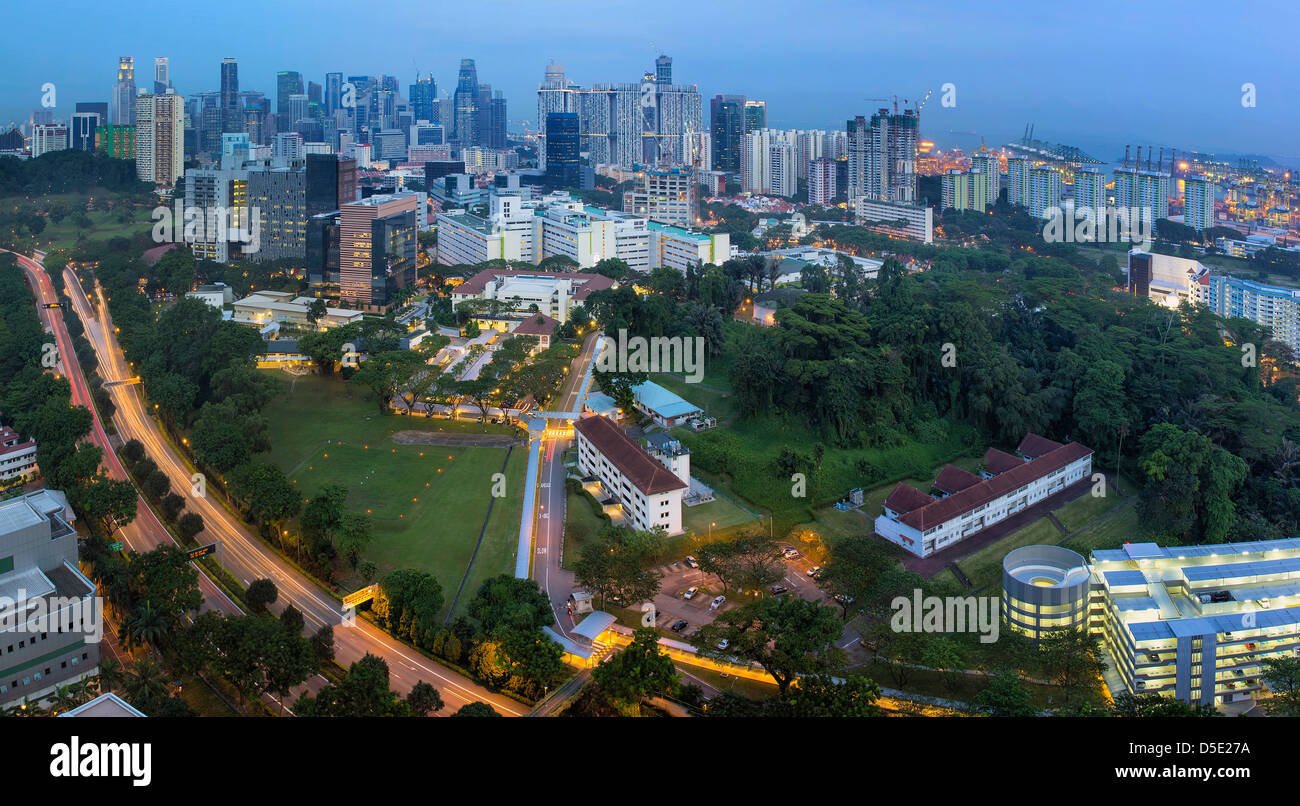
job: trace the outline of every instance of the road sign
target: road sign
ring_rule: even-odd
[[[194,561],[212,554],[216,551],[217,545],[215,544],[208,545],[188,550],[188,560]]]
[[[345,596],[343,600],[343,605],[344,609],[351,609],[374,598],[377,594],[378,588],[378,584],[373,584]]]
[[[121,541],[117,541],[110,544],[110,550],[115,551],[123,551],[123,544]]]
[[[61,302],[55,302],[53,303],[44,303],[43,307],[52,309],[55,308],[61,308],[65,307],[65,303]]]

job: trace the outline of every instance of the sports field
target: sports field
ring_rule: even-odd
[[[513,571],[527,453],[522,446],[510,450],[500,447],[415,445],[394,443],[392,433],[403,431],[509,434],[507,427],[380,414],[369,399],[340,380],[311,375],[294,378],[279,372],[268,371],[283,387],[280,398],[266,409],[274,447],[267,457],[281,466],[307,499],[331,482],[348,488],[348,508],[370,515],[375,538],[362,554],[383,572],[396,568],[417,568],[434,574],[442,586],[449,607],[465,575],[486,520],[487,526],[460,603],[461,609],[480,582],[490,576]],[[505,472],[504,497],[493,499],[494,474]]]

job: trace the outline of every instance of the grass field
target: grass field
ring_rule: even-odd
[[[1143,539],[1135,500],[1125,503],[1109,517],[1084,530],[1064,545],[1069,548],[1086,556],[1093,550],[1120,548],[1125,542],[1139,541]]]
[[[992,585],[1000,590],[1002,575],[1002,561],[1006,554],[1014,549],[1029,545],[1059,543],[1063,536],[1051,521],[1045,517],[1039,519],[964,559],[956,563],[969,578],[974,588],[978,589]]]
[[[131,221],[121,222],[116,208],[110,211],[100,209],[87,213],[92,225],[88,228],[77,227],[70,215],[57,224],[47,219],[46,227],[37,239],[46,251],[60,248],[73,249],[81,235],[92,241],[105,241],[114,237],[130,237],[139,232],[148,232],[153,226],[152,207],[133,207]],[[69,199],[84,202],[85,196]]]
[[[722,490],[715,490],[715,501],[690,507],[682,506],[683,527],[689,532],[706,536],[710,530],[721,530],[757,522],[760,518],[759,514],[749,509]]]
[[[566,496],[564,543],[562,567],[571,570],[579,558],[584,543],[594,538],[605,525],[605,521],[600,518],[594,510],[591,501],[585,495],[568,490]]]
[[[449,607],[465,574],[492,502],[493,475],[505,469],[505,497],[496,499],[482,544],[466,584],[461,606],[486,577],[513,571],[522,501],[527,451],[518,446],[509,453],[500,447],[397,445],[389,437],[399,430],[444,430],[503,433],[503,427],[379,414],[372,403],[340,381],[312,376],[275,376],[284,382],[282,398],[267,408],[274,447],[268,458],[282,467],[307,499],[328,483],[341,484],[349,490],[348,508],[370,515],[374,538],[362,554],[383,572],[397,568],[417,568],[434,574],[442,586]]]
[[[1059,521],[1071,532],[1082,528],[1122,503],[1123,499],[1108,492],[1107,496],[1101,497],[1086,494],[1053,512]]]

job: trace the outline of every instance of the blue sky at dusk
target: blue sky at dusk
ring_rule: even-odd
[[[922,116],[922,134],[944,145],[976,146],[981,134],[991,146],[1018,138],[1032,121],[1040,138],[1077,145],[1108,161],[1121,155],[1125,143],[1263,154],[1300,163],[1300,56],[1292,41],[1300,12],[1294,3],[1239,2],[1039,3],[782,1],[622,2],[509,3],[490,0],[468,3],[386,0],[380,3],[227,0],[222,3],[68,3],[59,7],[27,1],[5,11],[5,69],[0,72],[0,123],[24,120],[39,102],[42,83],[56,83],[59,116],[67,117],[77,101],[108,101],[119,55],[135,56],[139,86],[151,83],[153,57],[170,56],[173,85],[182,94],[218,89],[221,58],[238,58],[240,87],[274,94],[276,70],[292,69],[323,85],[325,72],[398,76],[404,97],[417,68],[451,92],[461,57],[475,58],[480,80],[506,93],[512,129],[536,116],[536,87],[549,60],[562,64],[577,83],[636,81],[661,51],[673,57],[675,83],[696,84],[706,99],[721,91],[768,101],[769,126],[838,129],[847,118],[879,106],[866,96],[919,97],[934,90]],[[949,81],[957,86],[956,108],[939,105],[940,87]],[[1243,109],[1241,85],[1255,83],[1258,106]]]

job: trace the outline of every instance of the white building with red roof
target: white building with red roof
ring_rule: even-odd
[[[1031,433],[1024,438],[1016,451],[1018,457],[992,448],[984,456],[982,473],[977,475],[951,465],[945,466],[932,485],[931,492],[924,492],[904,483],[898,484],[885,499],[882,514],[875,519],[875,532],[921,558],[930,556],[1064,490],[1068,487],[1091,476],[1093,450],[1076,442],[1062,444]]]
[[[578,470],[583,476],[598,479],[603,490],[617,499],[632,528],[643,532],[661,526],[670,536],[682,533],[682,498],[689,485],[681,476],[689,477],[689,460],[679,448],[668,449],[661,446],[655,450],[658,460],[630,437],[612,420],[603,416],[581,417],[574,425],[578,451]]]
[[[36,456],[38,447],[34,440],[24,440],[9,426],[0,426],[0,480],[7,481],[18,478],[25,478],[35,474],[37,470]]]

